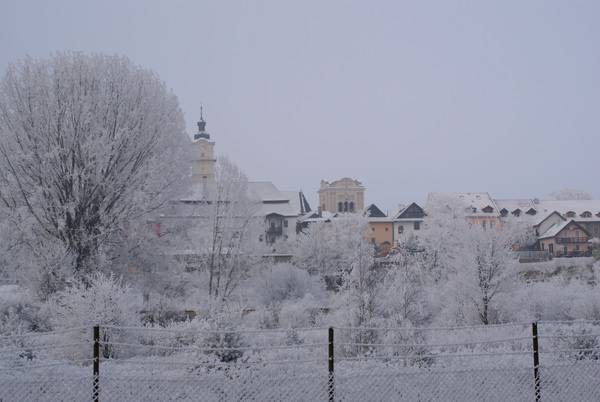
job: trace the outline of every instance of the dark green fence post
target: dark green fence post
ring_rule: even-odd
[[[538,333],[537,322],[533,322],[532,325],[533,349],[533,355],[534,377],[535,402],[540,402],[541,398],[540,380],[539,369],[539,356]]]
[[[334,370],[334,331],[333,327],[330,327],[328,333],[328,390],[329,402],[335,402],[335,393]]]
[[[93,329],[93,402],[99,402],[99,395],[100,391],[99,382],[100,353],[100,330],[99,326],[94,326]]]

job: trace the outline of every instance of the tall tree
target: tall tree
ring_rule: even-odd
[[[124,57],[71,53],[59,53],[46,60],[26,59],[10,67],[0,85],[0,202],[6,213],[18,227],[20,221],[28,222],[28,232],[25,237],[39,241],[44,238],[62,245],[66,256],[70,256],[74,273],[83,278],[98,266],[100,256],[118,242],[128,222],[141,220],[169,199],[187,174],[186,139],[183,118],[176,98],[154,74],[133,64]]]
[[[198,286],[206,289],[210,301],[223,302],[233,293],[239,283],[248,273],[262,253],[261,244],[259,238],[264,220],[264,216],[260,216],[260,201],[253,198],[248,188],[248,180],[244,173],[226,157],[219,157],[215,170],[215,180],[195,185],[192,189],[192,193],[182,199],[173,215],[177,218],[165,223],[171,227],[166,230],[174,233],[172,245],[181,252],[181,247],[187,247],[186,253],[195,259],[195,265],[198,269]]]

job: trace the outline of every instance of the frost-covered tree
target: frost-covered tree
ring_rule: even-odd
[[[210,300],[219,302],[226,301],[236,289],[241,280],[245,278],[261,256],[262,250],[258,239],[263,217],[259,216],[260,202],[252,197],[248,190],[248,180],[244,173],[226,157],[220,157],[216,165],[215,181],[198,185],[188,197],[192,202],[184,200],[178,206],[180,221],[178,227],[172,228],[174,245],[178,248],[187,247],[188,254],[195,259],[194,265],[197,269],[198,285],[204,289]]]
[[[593,196],[587,192],[576,189],[570,188],[564,188],[554,192],[549,195],[556,200],[591,200]]]
[[[342,234],[342,244],[346,245],[347,259],[347,266],[344,272],[341,296],[349,312],[351,324],[355,326],[365,326],[375,315],[378,302],[378,293],[382,279],[382,272],[375,267],[375,247],[367,241],[368,225],[366,218],[356,216],[340,218],[342,220],[347,220],[347,228],[353,230]]]
[[[26,59],[9,67],[0,85],[0,205],[17,232],[23,222],[26,230],[19,248],[24,256],[42,242],[61,245],[62,251],[56,251],[58,265],[72,264],[72,272],[81,277],[94,271],[123,235],[127,222],[143,220],[170,198],[187,173],[186,139],[183,118],[176,98],[154,74],[133,64],[124,57],[71,53],[59,53],[46,60]]]
[[[350,215],[332,219],[328,222],[311,223],[298,237],[298,243],[294,254],[296,264],[312,273],[317,273],[324,276],[340,275],[344,272],[349,271],[357,245],[363,245],[364,241],[367,222],[363,217]]]
[[[493,320],[493,311],[499,309],[495,303],[499,293],[506,292],[511,279],[516,279],[516,260],[513,250],[514,238],[507,232],[497,229],[484,229],[474,224],[468,231],[456,235],[460,240],[458,247],[455,262],[455,271],[448,276],[447,283],[447,290],[456,303],[449,308],[456,308],[457,318],[462,321],[478,321],[484,324],[490,324]]]
[[[389,257],[390,262],[382,285],[383,289],[381,294],[382,300],[382,312],[385,317],[391,319],[394,325],[405,325],[422,326],[424,321],[430,314],[428,302],[428,289],[433,289],[435,285],[425,265],[426,256],[421,250],[416,250],[401,244],[398,252]]]

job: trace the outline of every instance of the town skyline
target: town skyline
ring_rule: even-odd
[[[156,72],[179,98],[189,135],[193,134],[202,102],[208,126],[220,152],[229,156],[254,180],[270,180],[281,188],[301,188],[314,203],[320,180],[333,180],[345,176],[359,179],[368,189],[367,198],[392,211],[398,203],[421,199],[430,191],[488,191],[501,198],[540,197],[566,186],[583,190],[600,199],[600,191],[583,172],[596,172],[600,138],[596,107],[600,102],[600,57],[591,39],[600,35],[595,19],[600,7],[597,2],[583,2],[573,5],[556,2],[509,2],[466,5],[460,2],[426,3],[383,3],[379,6],[348,2],[281,4],[277,2],[239,4],[216,2],[161,4],[153,2],[108,2],[84,4],[72,0],[36,5],[34,14],[26,1],[6,5],[0,18],[0,73],[4,74],[9,63],[29,55],[37,59],[65,49],[126,55],[136,63]],[[28,20],[28,29],[14,25]]]

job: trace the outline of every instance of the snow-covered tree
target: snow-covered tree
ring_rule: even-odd
[[[433,289],[435,285],[425,264],[427,256],[423,252],[400,245],[399,251],[389,257],[390,261],[382,286],[382,312],[385,317],[391,319],[394,325],[402,325],[422,326],[425,319],[430,315],[427,289]]]
[[[186,142],[183,118],[176,98],[154,74],[135,65],[124,57],[70,53],[59,53],[46,60],[26,59],[10,67],[0,85],[0,204],[16,229],[25,221],[27,231],[19,247],[25,255],[40,243],[55,242],[63,247],[62,265],[72,261],[72,271],[81,278],[94,271],[122,236],[127,222],[142,220],[170,199],[187,172]]]
[[[515,267],[517,262],[513,250],[514,239],[508,233],[498,229],[484,229],[474,224],[468,231],[456,235],[460,240],[458,246],[455,264],[456,271],[449,275],[446,286],[451,298],[455,298],[455,303],[451,308],[457,308],[458,321],[478,321],[484,324],[490,324],[493,320],[493,311],[499,307],[495,304],[498,294],[506,292],[511,279],[516,279]]]
[[[554,192],[549,195],[556,200],[591,200],[593,196],[587,192],[576,189],[570,188],[564,188]]]
[[[190,255],[194,257],[199,279],[210,300],[220,302],[230,297],[240,282],[256,264],[262,253],[262,249],[258,240],[263,217],[259,216],[260,202],[252,198],[248,190],[248,180],[244,173],[226,157],[220,157],[216,165],[215,181],[206,183],[194,189],[192,196],[193,202],[180,205],[178,211],[187,211],[183,216],[183,227],[175,228],[173,239],[178,248],[187,247]]]
[[[360,327],[368,324],[375,315],[379,298],[378,294],[384,273],[375,266],[375,247],[367,240],[368,222],[364,217],[345,217],[339,219],[348,221],[348,228],[352,230],[346,233],[340,234],[342,238],[341,244],[345,246],[348,267],[344,270],[343,282],[341,297],[348,311],[351,325]]]
[[[319,222],[310,224],[298,237],[298,243],[294,254],[297,265],[311,272],[326,276],[341,275],[345,270],[349,272],[357,244],[362,246],[364,242],[367,222],[363,217],[350,215],[332,219],[328,222]]]

